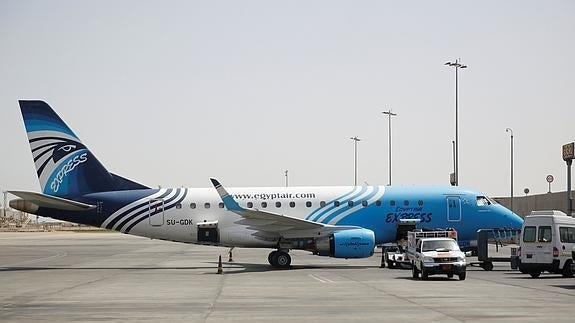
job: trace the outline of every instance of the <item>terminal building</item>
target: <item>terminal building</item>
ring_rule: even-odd
[[[533,210],[559,210],[568,215],[567,204],[567,191],[557,192],[534,195],[518,196],[514,197],[513,204],[513,211],[517,214],[523,217],[530,214]],[[494,199],[499,203],[510,209],[511,209],[510,197],[500,197]]]

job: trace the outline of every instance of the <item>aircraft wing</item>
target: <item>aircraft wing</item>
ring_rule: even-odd
[[[253,229],[261,232],[261,236],[275,236],[280,235],[285,238],[296,238],[317,237],[337,231],[360,228],[355,226],[335,226],[274,213],[253,208],[242,208],[217,180],[212,178],[210,180],[216,189],[227,209],[243,217],[239,224],[247,225],[249,229]]]
[[[39,208],[39,207],[57,209],[71,211],[83,211],[95,208],[96,206],[58,197],[48,195],[34,192],[20,191],[10,191],[8,192],[20,198],[9,202],[12,208],[27,212],[34,213],[29,211]]]

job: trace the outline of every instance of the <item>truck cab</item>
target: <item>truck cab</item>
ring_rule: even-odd
[[[446,274],[449,279],[457,274],[460,280],[466,280],[466,260],[465,255],[460,249],[455,239],[456,235],[456,231],[433,231],[425,232],[412,232],[408,233],[408,256],[412,264],[412,274],[413,278],[418,278],[420,273],[422,281],[426,279],[431,275],[442,274]]]

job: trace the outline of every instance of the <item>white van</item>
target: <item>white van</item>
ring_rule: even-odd
[[[552,210],[554,211],[533,211],[530,216],[526,216],[523,224],[519,250],[518,251],[520,255],[519,270],[523,273],[528,273],[534,278],[539,277],[544,270],[553,273],[559,273],[566,277],[573,277],[573,270],[571,265],[573,262],[572,251],[575,246],[575,218],[566,215],[560,211]]]

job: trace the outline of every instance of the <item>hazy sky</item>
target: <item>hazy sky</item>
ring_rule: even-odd
[[[0,189],[40,190],[18,105],[18,99],[42,99],[49,103],[109,170],[147,185],[210,187],[209,177],[217,177],[226,186],[284,186],[284,170],[288,169],[290,185],[353,185],[353,135],[364,139],[359,144],[358,182],[385,185],[388,180],[388,120],[381,112],[390,108],[400,115],[393,120],[393,184],[448,184],[453,165],[451,143],[455,136],[455,72],[442,64],[459,57],[469,68],[460,72],[460,184],[498,197],[510,194],[510,136],[504,129],[511,126],[515,135],[515,193],[520,196],[526,186],[534,193],[547,192],[546,174],[554,174],[553,192],[566,189],[566,167],[561,158],[561,145],[575,140],[575,1],[138,1],[0,1],[0,127],[1,148]]]

